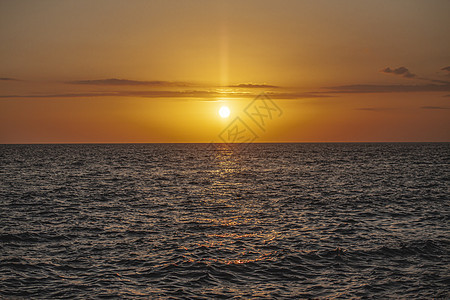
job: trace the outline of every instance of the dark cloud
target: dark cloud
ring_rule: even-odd
[[[158,81],[140,81],[124,79],[109,78],[111,79],[88,80],[71,81],[67,83],[73,84],[88,85],[96,85],[119,86],[144,86],[167,87],[172,86],[175,87],[184,87],[193,85],[188,83],[182,82]]]
[[[332,87],[328,87],[330,93],[382,93],[405,92],[450,92],[450,84],[446,84],[439,84],[411,85],[372,85],[368,84],[348,85],[338,86]]]
[[[433,106],[422,106],[421,109],[437,110],[446,110],[450,109],[449,107]]]
[[[441,71],[443,71],[447,73],[443,75],[446,76],[450,76],[450,66],[446,66],[448,67],[441,68]]]
[[[280,88],[277,86],[265,84],[256,84],[249,83],[245,84],[230,85],[227,87],[234,88]]]
[[[18,79],[5,77],[0,77],[0,81],[18,81]]]
[[[392,74],[401,76],[407,78],[413,78],[417,77],[415,74],[411,73],[408,69],[404,67],[400,67],[395,69],[390,69],[392,68],[388,67],[384,69],[383,68],[382,72],[387,73],[392,73]]]

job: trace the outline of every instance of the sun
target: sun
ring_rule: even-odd
[[[219,110],[219,114],[221,118],[225,118],[229,117],[230,113],[230,109],[226,106],[222,106]]]

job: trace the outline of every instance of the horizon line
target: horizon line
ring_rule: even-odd
[[[0,145],[133,145],[156,144],[214,144],[239,145],[262,144],[377,144],[396,143],[398,144],[403,143],[407,143],[411,144],[416,143],[450,143],[450,141],[303,141],[301,142],[263,142],[241,143],[234,143],[212,142],[52,142],[44,143],[46,142],[26,143],[0,143]]]

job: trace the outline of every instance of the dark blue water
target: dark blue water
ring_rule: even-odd
[[[450,255],[449,215],[450,143],[423,144],[258,144],[234,146],[231,150],[224,145],[209,147],[205,144],[73,145],[0,145],[0,297],[53,298],[141,297],[146,298],[378,298],[450,298]]]

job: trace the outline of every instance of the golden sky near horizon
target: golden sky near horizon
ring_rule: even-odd
[[[287,1],[177,1],[173,0],[157,1],[56,1],[0,1],[0,143],[71,143],[172,142],[222,142],[224,130],[233,128],[236,116],[256,137],[255,142],[412,141],[450,141],[450,1]],[[278,107],[262,127],[246,111],[259,107],[259,115],[252,115],[257,119],[270,113],[264,103]],[[222,119],[217,111],[223,106],[229,107],[232,115]],[[254,98],[264,92],[267,102],[251,102]]]

